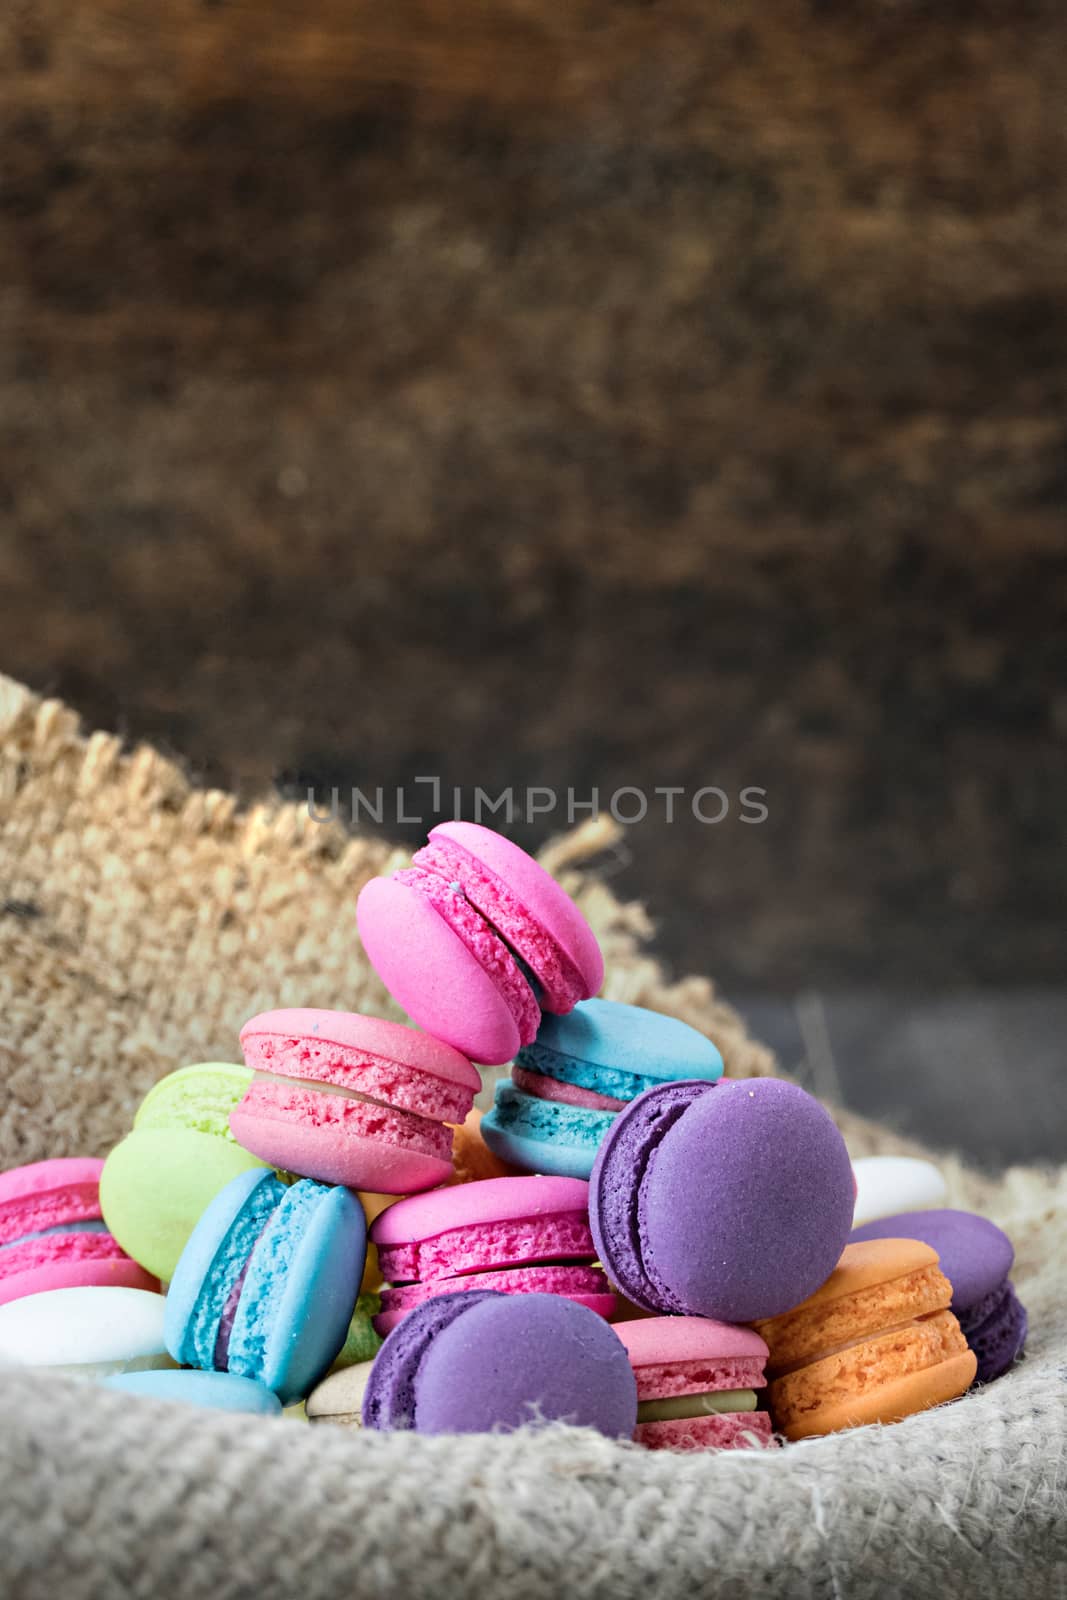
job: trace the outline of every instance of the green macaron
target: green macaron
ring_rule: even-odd
[[[237,1145],[229,1127],[229,1113],[243,1096],[253,1073],[237,1064],[212,1062],[188,1066],[166,1076],[149,1091],[136,1114],[132,1131],[112,1150],[104,1165],[99,1188],[101,1210],[108,1229],[133,1259],[164,1283],[168,1282],[196,1221],[216,1194],[239,1173],[267,1165]]]

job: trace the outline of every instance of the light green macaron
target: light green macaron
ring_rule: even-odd
[[[358,1297],[344,1345],[333,1363],[332,1371],[373,1360],[383,1341],[374,1329],[372,1318],[380,1312],[381,1306],[380,1296],[375,1293],[361,1293]]]
[[[188,1066],[166,1076],[149,1091],[136,1114],[132,1131],[108,1155],[100,1180],[100,1207],[108,1228],[126,1252],[146,1270],[168,1283],[188,1237],[204,1209],[224,1186],[242,1172],[267,1165],[237,1145],[229,1128],[229,1113],[243,1096],[253,1073],[237,1064],[212,1062]]]

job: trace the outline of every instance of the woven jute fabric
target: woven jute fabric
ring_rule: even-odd
[[[502,1594],[514,1600],[709,1596],[1067,1595],[1067,1171],[1013,1170],[993,1181],[946,1157],[952,1201],[981,1208],[1008,1229],[1017,1246],[1016,1284],[1032,1315],[1029,1355],[1009,1376],[955,1404],[888,1428],[863,1430],[766,1454],[656,1455],[574,1430],[447,1439],[361,1434],[139,1403],[87,1386],[0,1372],[0,1595],[45,1600],[104,1596],[395,1600]],[[164,1072],[197,1059],[234,1059],[238,1026],[257,1009],[294,1003],[396,1013],[361,953],[353,907],[362,882],[403,862],[403,853],[312,819],[303,807],[270,802],[243,813],[230,796],[196,790],[170,760],[100,733],[84,738],[70,710],[0,678],[0,1165],[59,1155],[103,1153],[124,1132],[145,1089]],[[558,842],[544,858],[582,905],[606,950],[606,994],[681,1016],[713,1037],[734,1076],[766,1074],[774,1064],[703,977],[669,983],[642,946],[649,930],[641,908],[620,904],[595,869],[605,833],[592,825]],[[852,1154],[915,1149],[887,1132],[840,1114]]]

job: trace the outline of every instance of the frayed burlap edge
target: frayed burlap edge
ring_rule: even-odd
[[[658,1457],[565,1430],[542,1438],[436,1440],[360,1437],[122,1403],[102,1391],[0,1375],[6,1421],[0,1440],[7,1490],[0,1504],[0,1587],[7,1596],[372,1594],[383,1598],[453,1595],[762,1595],[1061,1594],[1067,1591],[1065,1271],[1066,1173],[1015,1169],[994,1181],[946,1156],[952,1200],[978,1206],[1006,1226],[1017,1244],[1017,1284],[1032,1313],[1029,1356],[1009,1377],[941,1412],[765,1456]],[[230,795],[196,789],[171,760],[99,733],[84,737],[71,710],[0,680],[0,1165],[56,1154],[104,1152],[124,1130],[150,1082],[188,1060],[234,1058],[239,1023],[263,1006],[310,1003],[397,1014],[361,955],[353,908],[362,882],[406,859],[387,844],[314,821],[301,806],[270,802],[242,812]],[[543,859],[580,901],[606,950],[606,993],[681,1016],[716,1039],[732,1076],[766,1074],[774,1064],[704,977],[669,983],[643,946],[650,928],[641,907],[620,905],[595,867],[613,837],[593,823],[552,844]],[[836,1112],[854,1154],[917,1148],[855,1117]]]

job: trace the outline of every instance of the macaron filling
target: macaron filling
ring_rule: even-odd
[[[58,1223],[51,1226],[30,1231],[16,1238],[10,1239],[0,1244],[0,1254],[28,1241],[57,1236],[96,1234],[108,1235],[109,1231],[102,1218],[97,1217]]]
[[[662,1083],[663,1077],[635,1074],[614,1067],[563,1055],[536,1040],[518,1053],[515,1066],[532,1075],[540,1075],[558,1082],[583,1088],[606,1097],[617,1110],[646,1090]]]
[[[433,838],[413,856],[414,866],[459,886],[469,901],[504,942],[528,965],[540,988],[540,1005],[549,1012],[564,1013],[589,994],[583,975],[563,947],[495,872],[454,841]]]
[[[128,1257],[113,1236],[106,1232],[75,1232],[64,1229],[31,1236],[3,1247],[0,1251],[0,1280],[7,1281],[22,1273],[65,1263],[100,1261],[127,1261]]]
[[[722,1390],[639,1401],[637,1417],[638,1423],[686,1420],[707,1415],[747,1412],[755,1411],[757,1404],[756,1393],[750,1389]]]
[[[567,1081],[559,1080],[536,1071],[527,1070],[515,1063],[511,1073],[512,1082],[518,1090],[533,1097],[557,1102],[586,1110],[618,1112],[626,1102]]]
[[[442,1122],[395,1108],[336,1085],[310,1084],[276,1075],[256,1075],[232,1117],[239,1136],[243,1118],[273,1120],[287,1124],[295,1118],[313,1127],[322,1128],[344,1124],[346,1133],[383,1140],[391,1145],[450,1162],[452,1145],[452,1130]]]
[[[256,1081],[265,1076],[306,1088],[337,1092],[441,1122],[461,1123],[472,1107],[475,1090],[470,1085],[452,1081],[364,1050],[325,1039],[245,1032],[242,1036],[242,1048]]]
[[[280,1304],[287,1290],[290,1271],[315,1213],[330,1191],[324,1186],[304,1180],[284,1190],[282,1197],[253,1246],[240,1282],[226,1352],[226,1368],[245,1377],[260,1377],[264,1371],[267,1341],[275,1325]]]
[[[530,1043],[536,1035],[541,1013],[538,999],[517,960],[504,939],[467,897],[460,881],[415,866],[393,874],[395,881],[419,892],[430,902],[491,980],[513,1019],[522,1045]]]
[[[255,1186],[231,1222],[205,1275],[194,1307],[183,1328],[180,1348],[171,1352],[182,1364],[207,1369],[226,1367],[233,1319],[236,1314],[251,1253],[286,1192],[285,1185],[276,1177],[266,1177]]]

